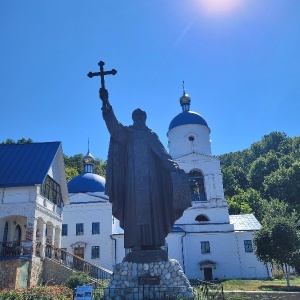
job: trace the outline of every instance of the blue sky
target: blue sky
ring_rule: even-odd
[[[216,155],[245,149],[264,135],[274,131],[283,131],[291,137],[299,135],[300,115],[300,0],[125,0],[91,0],[87,1],[71,0],[49,1],[15,0],[0,2],[0,55],[1,59],[0,78],[1,115],[0,120],[0,140],[30,138],[35,142],[62,141],[64,153],[69,156],[79,153],[86,153],[88,137],[92,155],[106,160],[109,138],[106,127],[101,115],[101,104],[97,94],[101,81],[97,78],[89,79],[86,73],[99,70],[98,61],[104,60],[106,69],[117,68],[117,75],[106,77],[106,86],[110,94],[110,101],[120,122],[127,125],[131,124],[131,112],[139,106],[148,113],[147,125],[158,134],[164,145],[168,145],[166,134],[170,122],[181,110],[179,99],[182,94],[182,80],[192,100],[191,109],[201,114],[211,129],[212,151]]]

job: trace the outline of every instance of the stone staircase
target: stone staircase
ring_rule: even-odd
[[[107,285],[112,274],[112,271],[106,269],[100,266],[85,260],[80,257],[66,251],[62,249],[55,247],[51,245],[47,245],[45,252],[44,267],[43,278],[44,282],[53,283],[61,283],[65,282],[68,277],[75,271],[84,272],[88,275],[90,279],[92,284],[97,285],[105,286]]]

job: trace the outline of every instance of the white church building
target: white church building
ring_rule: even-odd
[[[266,278],[271,276],[271,272],[268,266],[258,261],[255,255],[253,247],[253,233],[260,229],[260,225],[253,214],[239,215],[229,215],[227,203],[224,196],[220,163],[218,159],[211,154],[210,139],[210,129],[202,116],[195,112],[190,111],[190,97],[184,92],[180,100],[182,112],[175,116],[171,122],[167,133],[169,153],[184,171],[190,175],[192,205],[175,224],[171,232],[166,239],[166,247],[169,257],[179,261],[189,279],[198,279],[207,280],[237,278]],[[70,204],[65,206],[63,214],[62,245],[66,250],[82,257],[87,260],[100,265],[110,270],[116,263],[120,263],[128,250],[124,249],[123,232],[117,220],[112,217],[111,206],[105,193],[105,179],[93,173],[93,158],[89,151],[84,158],[85,171],[71,180],[68,184]]]

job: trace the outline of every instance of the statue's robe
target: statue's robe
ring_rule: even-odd
[[[171,172],[178,172],[178,166],[171,158],[159,140],[156,134],[146,127],[140,129],[133,126],[126,127],[118,122],[112,110],[108,113],[103,115],[104,120],[111,135],[106,172],[106,185],[105,192],[109,197],[109,199],[112,204],[112,214],[120,221],[120,225],[124,230],[124,244],[125,248],[153,248],[165,245],[165,238],[171,230],[176,220],[182,216],[183,212],[189,205],[185,202],[178,205],[178,201],[174,201]]]

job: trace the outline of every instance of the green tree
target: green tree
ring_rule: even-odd
[[[66,178],[67,182],[68,182],[73,178],[78,175],[79,175],[78,171],[74,167],[70,167],[66,166],[65,168]]]
[[[235,177],[234,173],[232,172],[232,168],[234,167],[229,166],[231,167],[226,167],[222,168],[222,176],[223,180],[224,192],[226,197],[231,197],[238,193],[239,193],[240,189],[238,182],[238,181]]]
[[[81,286],[89,284],[90,282],[89,278],[87,274],[83,272],[75,272],[70,276],[69,276],[66,282],[66,286],[72,289],[74,289],[78,286]]]
[[[271,132],[270,134],[264,135],[261,141],[262,142],[258,142],[260,146],[260,150],[261,152],[257,154],[259,155],[262,155],[267,153],[272,150],[276,152],[280,152],[281,149],[285,148],[284,146],[288,141],[287,135],[284,133],[274,131],[276,132]]]
[[[94,173],[95,173],[101,176],[105,177],[106,175],[106,166],[107,162],[105,160],[103,163],[102,159],[96,158],[95,157],[94,169]]]
[[[76,154],[76,155],[68,157],[67,155],[64,155],[65,166],[67,167],[71,167],[75,169],[78,173],[79,174],[83,173],[84,169],[83,164],[83,159],[84,155],[82,154]]]
[[[277,154],[272,150],[265,155],[266,156],[261,156],[258,158],[251,164],[248,175],[250,186],[255,189],[261,191],[263,190],[263,186],[262,184],[264,180],[264,178],[279,168],[279,159]]]
[[[227,199],[229,212],[231,214],[245,214],[252,213],[252,210],[249,204],[245,202],[241,201],[238,195],[236,195],[232,197]]]
[[[240,212],[238,213],[253,213],[260,222],[263,218],[264,214],[264,209],[266,200],[262,198],[259,192],[251,188],[250,188],[245,191],[241,190],[240,193],[230,198],[229,202],[229,204],[229,210],[231,214],[233,208],[236,210],[238,205],[237,204],[241,205],[240,206]],[[230,206],[232,205],[234,204],[235,205],[231,208]],[[237,213],[235,210],[235,214]]]
[[[33,142],[32,139],[29,138],[29,139],[22,138],[17,141],[17,142],[11,139],[7,139],[7,140],[1,143],[2,144],[18,144],[27,143],[31,143]]]
[[[271,225],[266,227],[262,227],[255,235],[254,239],[255,251],[256,255],[260,261],[267,263],[275,263],[282,270],[284,275],[286,279],[287,285],[290,286],[290,266],[295,266],[295,258],[298,257],[298,253],[300,246],[300,237],[295,225],[286,219],[278,219]]]
[[[82,154],[77,154],[73,156],[70,156],[64,155],[64,160],[65,164],[67,181],[68,181],[79,174],[83,173],[84,172],[84,168],[83,159],[84,155]],[[101,161],[103,160],[99,158],[95,158],[94,165],[94,173],[105,177],[106,173],[106,161]]]
[[[270,199],[275,198],[285,201],[295,208],[299,209],[300,191],[300,161],[295,161],[290,168],[286,168],[282,167],[265,177],[263,184],[264,188],[264,193],[265,197]]]
[[[290,284],[290,278],[289,267],[298,265],[299,260],[300,238],[297,228],[298,222],[298,217],[295,211],[288,213],[288,205],[282,201],[275,199],[268,203],[265,203],[265,215],[262,224],[262,228],[256,233],[254,237],[255,253],[259,260],[267,263],[276,264],[282,270],[287,282],[288,287]]]

